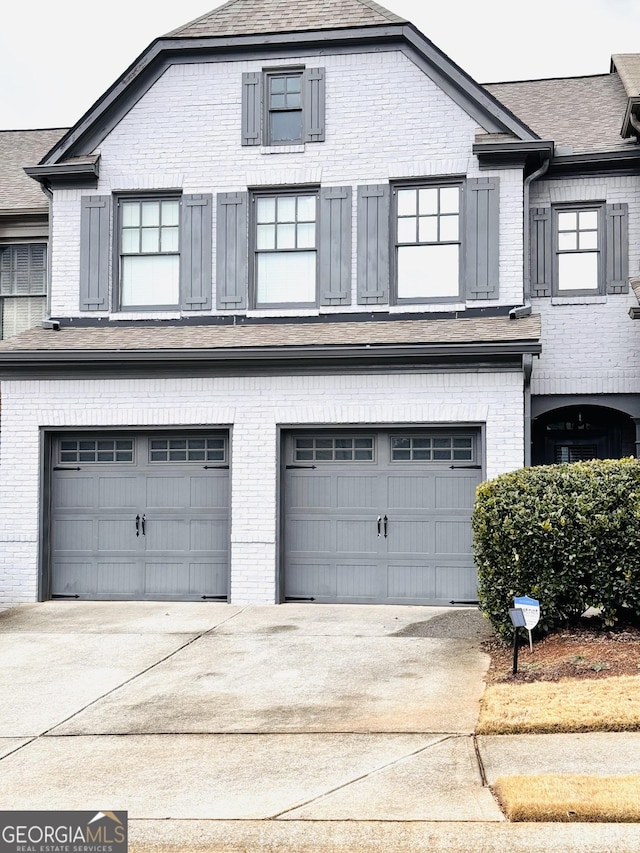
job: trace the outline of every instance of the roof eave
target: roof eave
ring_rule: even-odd
[[[606,173],[611,174],[626,174],[631,169],[640,169],[640,145],[627,150],[588,152],[577,154],[554,156],[550,163],[547,175],[557,177],[582,174],[589,175]]]
[[[58,163],[25,167],[24,171],[30,177],[44,185],[54,186],[59,185],[81,185],[93,188],[97,187],[99,175],[99,156],[91,163]]]
[[[545,160],[552,158],[554,154],[554,141],[538,140],[540,141],[509,141],[488,143],[478,142],[473,145],[473,153],[478,157],[480,168],[486,169],[499,167],[524,166],[529,163],[541,164]]]

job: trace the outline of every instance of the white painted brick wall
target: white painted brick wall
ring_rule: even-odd
[[[396,178],[445,175],[479,175],[478,164],[472,150],[477,124],[401,51],[383,51],[376,53],[275,58],[267,63],[255,60],[171,66],[100,145],[100,182],[97,190],[54,191],[52,299],[52,316],[78,315],[79,241],[80,198],[82,194],[109,194],[113,191],[176,188],[186,193],[244,191],[246,187],[310,182],[354,186],[353,281],[352,311],[362,310],[356,303],[356,187],[360,184],[384,182]],[[241,73],[261,70],[265,64],[321,66],[326,67],[326,142],[291,147],[284,153],[240,144]],[[522,171],[517,169],[482,172],[484,176],[501,175],[500,302],[517,305],[522,298]],[[431,309],[444,310],[441,303]],[[418,310],[432,310],[422,304]]]
[[[39,431],[41,427],[132,427],[152,424],[217,426],[232,426],[232,462],[231,595],[234,602],[273,603],[276,579],[277,483],[277,426],[312,424],[435,424],[486,423],[486,474],[490,477],[523,465],[523,408],[522,375],[516,372],[431,374],[406,372],[381,375],[243,377],[99,380],[3,381],[0,504],[0,602],[33,601],[36,596],[37,551],[40,492],[39,469]]]
[[[640,393],[640,373],[637,368],[640,355],[640,322],[631,320],[628,314],[628,307],[639,304],[631,291],[625,295],[552,299],[533,299],[534,312],[542,314],[542,356],[534,361],[532,388],[533,394],[595,394]],[[632,276],[640,275],[640,183],[636,177],[619,176],[540,182],[532,186],[531,205],[541,207],[563,202],[600,201],[608,203],[629,203],[629,271]]]

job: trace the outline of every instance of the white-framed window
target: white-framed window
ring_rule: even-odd
[[[124,309],[174,308],[179,305],[180,198],[176,196],[156,197],[120,197],[118,201],[119,245],[119,308]]]
[[[396,298],[398,302],[437,300],[448,301],[459,299],[461,289],[461,185],[457,184],[434,185],[397,186],[395,190],[395,248]]]
[[[556,284],[556,291],[558,295],[569,293],[597,294],[603,291],[603,283],[604,279],[602,253],[603,237],[603,209],[601,205],[573,207],[558,207],[554,209],[554,224]]]
[[[0,339],[7,338],[38,325],[45,316],[47,284],[47,245],[43,242],[0,244]]]
[[[317,298],[318,194],[314,190],[295,193],[256,194],[253,198],[255,212],[254,221],[254,242],[255,250],[254,279],[255,301],[256,307],[293,306],[316,305]]]

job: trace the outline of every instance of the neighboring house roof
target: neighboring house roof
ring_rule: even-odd
[[[584,153],[630,149],[636,142],[622,139],[620,132],[627,105],[627,94],[620,75],[614,72],[609,74],[570,78],[559,78],[487,84],[483,87],[514,113],[543,139],[553,139],[557,147],[564,146],[571,149],[561,153]]]
[[[388,23],[407,23],[405,19],[385,9],[371,0],[273,0],[228,0],[230,1],[191,22],[172,31],[165,37],[199,37],[241,35],[272,32],[292,32],[319,29],[332,29],[346,27],[378,25]]]
[[[438,344],[512,343],[538,340],[541,330],[539,314],[515,320],[505,317],[489,317],[450,319],[410,319],[406,320],[275,323],[249,323],[241,325],[196,325],[149,324],[134,326],[79,327],[71,325],[55,330],[33,329],[0,343],[0,364],[4,353],[45,351],[51,353],[63,351],[82,352],[112,351],[205,350],[334,346],[405,345]]]
[[[628,97],[634,97],[640,95],[640,54],[614,54],[611,58],[611,71],[617,71]]]
[[[67,130],[58,128],[38,130],[0,130],[0,212],[10,212],[48,210],[47,199],[39,185],[25,174],[23,168],[39,161],[60,139]]]

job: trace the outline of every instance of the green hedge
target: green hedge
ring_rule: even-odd
[[[640,617],[640,461],[633,459],[594,461],[520,469],[481,484],[478,488],[472,521],[475,557],[479,573],[479,598],[481,608],[499,634],[506,638],[512,635],[513,630],[508,613],[515,596],[529,595],[540,601],[541,619],[536,632],[544,634],[566,625],[590,606],[600,607],[605,624],[613,625],[622,614]]]

